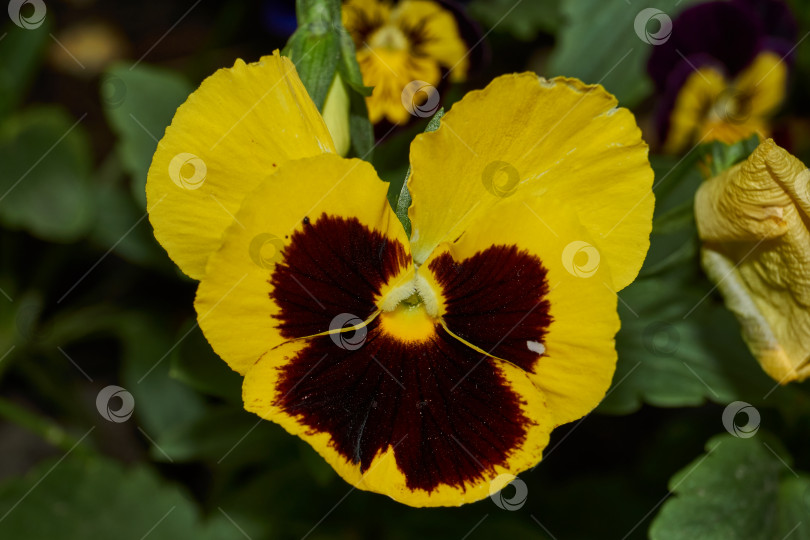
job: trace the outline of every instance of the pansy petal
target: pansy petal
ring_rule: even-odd
[[[436,61],[427,57],[416,57],[405,51],[366,48],[358,52],[357,57],[365,85],[375,87],[371,95],[366,100],[369,111],[369,119],[374,124],[385,118],[390,122],[402,124],[412,118],[411,113],[403,104],[402,99],[403,92],[412,81],[418,80],[427,82],[432,85],[438,83],[441,73]]]
[[[382,493],[410,506],[454,506],[482,499],[505,485],[514,475],[538,463],[553,423],[541,393],[523,372],[507,363],[480,354],[437,327],[431,337],[421,342],[405,342],[385,332],[378,319],[368,325],[362,346],[343,346],[336,334],[291,342],[269,352],[246,375],[243,390],[245,408],[303,438],[327,460],[344,479],[361,489]]]
[[[488,354],[505,360],[529,374],[531,379],[544,393],[557,425],[582,417],[597,405],[609,387],[616,363],[614,337],[620,325],[616,310],[617,299],[609,272],[593,239],[577,220],[567,201],[541,200],[528,201],[514,200],[504,205],[503,212],[496,219],[476,221],[463,231],[455,242],[443,245],[417,271],[439,295],[439,314],[451,334]]]
[[[752,116],[764,116],[774,112],[784,99],[787,85],[788,67],[784,60],[774,53],[766,51],[758,55],[750,65],[737,78],[736,85],[748,100],[746,113]]]
[[[173,120],[159,144],[149,171],[146,190],[149,215],[156,237],[183,272],[195,279],[203,278],[207,259],[220,245],[222,235],[231,222],[245,195],[286,161],[335,151],[327,128],[300,80],[291,61],[276,52],[251,65],[238,60],[232,68],[220,70],[206,79],[177,111]]]
[[[418,57],[424,56],[435,59],[441,66],[447,69],[451,69],[450,76],[452,80],[459,81],[465,78],[468,66],[467,55],[467,46],[461,37],[458,25],[453,14],[438,3],[428,0],[403,0],[394,11],[392,15],[396,25],[401,28],[410,41],[413,54]]]
[[[707,127],[705,123],[707,112],[711,110],[718,98],[727,88],[727,83],[723,74],[720,70],[712,66],[704,66],[688,75],[675,100],[669,119],[669,131],[664,146],[667,153],[678,153],[687,149],[698,141],[707,142],[716,139],[721,136],[720,127]]]
[[[609,266],[615,291],[623,288],[636,277],[648,248],[653,202],[651,188],[653,176],[647,157],[648,149],[631,113],[617,106],[617,100],[600,86],[587,86],[577,80],[560,78],[547,81],[529,73],[500,76],[483,90],[469,93],[444,116],[438,131],[418,135],[411,146],[411,175],[409,185],[413,202],[409,212],[413,228],[411,243],[415,261],[422,264],[439,243],[454,240],[469,224],[479,219],[498,220],[505,218],[505,202],[512,199],[528,200],[545,197],[576,202],[576,210],[584,227],[591,232],[605,265]]]
[[[810,282],[807,271],[810,266],[810,170],[800,161],[769,139],[760,144],[748,159],[700,185],[695,197],[695,211],[698,233],[703,241],[702,254],[703,267],[724,298],[727,306],[740,320],[743,338],[765,371],[780,384],[810,378]]]
[[[376,304],[386,293],[386,288],[413,275],[404,231],[386,201],[387,184],[379,180],[373,168],[365,161],[344,159],[334,155],[323,155],[287,163],[246,198],[233,223],[224,235],[221,247],[209,259],[206,275],[199,286],[195,305],[202,330],[216,352],[235,370],[243,374],[264,353],[283,342],[357,324],[372,316],[377,310]]]

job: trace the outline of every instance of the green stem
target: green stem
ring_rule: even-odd
[[[59,448],[67,452],[74,448],[78,442],[78,440],[52,421],[1,397],[0,400],[0,416],[37,435],[50,444]]]

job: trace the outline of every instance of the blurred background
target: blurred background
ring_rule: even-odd
[[[726,495],[710,502],[732,522],[754,515],[769,521],[748,538],[777,538],[771,525],[788,511],[773,507],[778,493],[797,492],[789,507],[799,515],[810,508],[810,483],[802,470],[810,470],[810,412],[807,384],[776,389],[741,342],[738,327],[698,268],[694,222],[658,230],[643,279],[621,294],[620,362],[614,385],[602,406],[583,420],[555,430],[543,462],[504,491],[511,504],[489,499],[457,509],[413,509],[349,486],[306,444],[241,409],[240,379],[213,353],[197,327],[192,304],[196,285],[178,271],[152,236],[143,191],[152,154],[177,108],[207,75],[241,57],[250,62],[283,46],[297,26],[293,1],[173,1],[51,0],[9,3],[9,16],[0,15],[0,538],[54,538],[216,538],[220,539],[321,538],[645,538],[662,505],[668,504],[673,475],[699,460],[712,436],[728,433],[721,418],[727,405],[739,399],[756,407],[775,453],[750,478],[770,480],[771,492],[756,484],[710,484]],[[657,179],[668,178],[658,194],[657,217],[688,200],[701,180],[698,154],[661,155],[652,122],[658,99],[646,65],[653,46],[633,30],[637,13],[649,3],[673,18],[694,1],[478,0],[454,5],[474,62],[466,81],[440,88],[443,107],[502,73],[532,70],[543,76],[567,75],[603,85],[634,111],[652,146]],[[789,4],[798,24],[788,97],[774,124],[774,136],[797,156],[810,163],[810,41],[810,5],[797,0]],[[368,158],[397,194],[407,171],[407,147],[429,118],[415,118],[406,125],[376,130],[376,148]],[[810,537],[808,521],[793,537]],[[681,317],[694,305],[695,316]]]

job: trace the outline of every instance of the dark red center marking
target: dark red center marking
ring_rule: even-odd
[[[428,265],[442,288],[446,306],[446,313],[443,318],[451,332],[495,356],[508,360],[526,371],[532,371],[539,354],[529,349],[527,343],[531,341],[542,344],[551,321],[547,270],[538,258],[513,246],[500,245],[490,247],[463,261],[455,261],[448,252],[439,256]]]
[[[293,233],[288,246],[284,249],[282,262],[276,265],[270,279],[273,289],[271,297],[282,310],[277,317],[282,336],[286,338],[299,338],[327,331],[333,319],[340,314],[349,313],[364,320],[376,310],[375,297],[380,294],[382,286],[410,264],[410,258],[404,246],[399,241],[391,241],[377,231],[370,230],[355,218],[349,219],[322,214],[319,218],[306,217],[302,222],[304,228]]]
[[[436,337],[420,343],[404,343],[382,332],[376,320],[370,325],[364,346],[356,350],[341,349],[327,336],[313,338],[308,347],[281,370],[276,404],[316,432],[328,432],[336,451],[366,471],[378,453],[392,446],[398,467],[403,473],[409,488],[431,491],[441,484],[463,487],[464,483],[479,480],[496,465],[504,465],[511,451],[523,444],[530,421],[522,413],[520,399],[491,361],[448,334],[438,325]]]
[[[362,347],[339,347],[330,336],[313,337],[297,356],[281,368],[275,404],[315,432],[329,433],[334,449],[366,472],[378,454],[391,447],[409,488],[431,491],[443,484],[460,487],[481,479],[496,466],[506,464],[510,454],[524,443],[531,420],[522,412],[520,396],[513,391],[492,358],[483,356],[436,325],[436,335],[422,342],[404,342],[382,331],[378,319],[370,324]],[[374,299],[388,279],[396,275],[409,262],[404,247],[363,226],[357,220],[322,215],[294,234],[270,280],[276,289],[272,296],[283,311],[278,317],[285,336],[294,337],[311,335],[327,330],[333,316],[348,312],[363,320],[375,310]],[[526,340],[541,342],[550,320],[546,271],[538,259],[512,246],[495,246],[459,263],[443,255],[429,265],[442,286],[447,308],[446,320],[453,333],[528,370],[538,356],[527,349]]]

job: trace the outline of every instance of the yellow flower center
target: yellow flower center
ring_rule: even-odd
[[[711,105],[708,117],[708,121],[720,121],[735,124],[745,122],[750,114],[750,96],[744,92],[739,90],[732,86],[728,86],[715,100]]]
[[[372,34],[368,42],[368,46],[375,49],[407,50],[409,46],[409,41],[405,34],[397,27],[389,24],[382,27]]]
[[[429,315],[424,304],[418,294],[414,293],[411,297],[403,301],[392,311],[384,312],[380,314],[381,327],[383,331],[400,341],[407,342],[422,342],[435,335],[435,328],[436,320]]]

